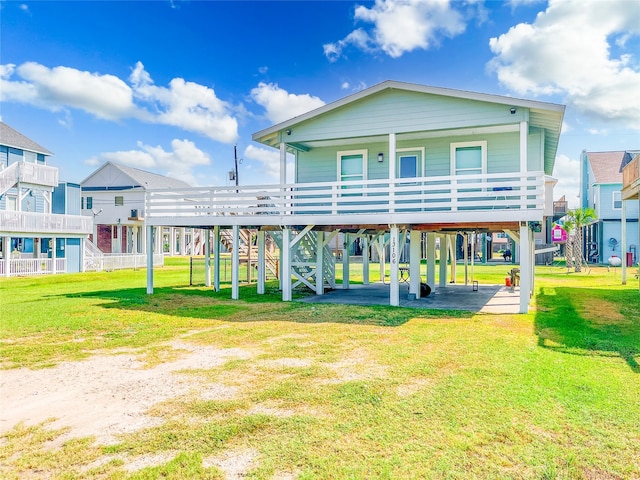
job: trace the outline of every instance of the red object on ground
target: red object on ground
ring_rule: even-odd
[[[511,278],[509,277],[505,277],[505,286],[510,287],[511,285]]]

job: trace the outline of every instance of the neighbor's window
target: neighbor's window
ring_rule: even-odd
[[[93,208],[92,203],[92,197],[86,197],[86,209],[91,209]]]
[[[116,196],[115,199],[115,206],[123,206],[124,204],[123,196]]]
[[[613,192],[613,209],[621,209],[622,207],[622,201],[621,192],[619,191],[617,192]]]

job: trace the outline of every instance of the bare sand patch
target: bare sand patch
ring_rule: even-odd
[[[185,350],[179,358],[146,369],[134,354],[98,355],[83,361],[64,362],[52,368],[39,370],[19,369],[2,371],[0,375],[0,394],[2,409],[0,420],[0,434],[8,431],[21,422],[27,425],[39,424],[51,418],[57,419],[46,426],[53,429],[69,427],[69,432],[62,435],[59,442],[76,437],[95,436],[97,443],[106,444],[114,442],[117,435],[131,432],[162,423],[162,419],[145,414],[156,403],[190,393],[192,389],[200,387],[200,381],[192,375],[178,375],[179,371],[219,367],[230,359],[251,357],[249,352],[237,348],[225,349],[174,342],[169,347]],[[222,388],[209,387],[205,394],[211,398],[218,392],[224,398],[229,398],[231,392]]]
[[[215,466],[224,472],[226,480],[237,480],[245,478],[247,473],[256,466],[256,461],[258,454],[257,450],[253,449],[246,449],[226,452],[220,456],[212,457],[208,457],[203,460],[203,467],[208,468]]]

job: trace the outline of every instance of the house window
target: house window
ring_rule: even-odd
[[[366,170],[365,163],[367,156],[367,150],[360,150],[356,151],[350,151],[338,152],[337,156],[338,162],[338,179],[342,182],[366,179]],[[349,186],[343,188],[361,188],[361,186]]]
[[[479,175],[486,173],[487,153],[487,141],[479,142],[464,142],[451,144],[451,174],[456,176]]]
[[[621,193],[622,192],[618,191],[617,192],[613,192],[613,208],[614,210],[618,210],[622,208],[622,200]]]
[[[86,197],[86,209],[91,209],[93,208],[92,203],[92,197]]]
[[[116,196],[115,199],[115,206],[122,206],[124,205],[124,201],[123,196]]]
[[[424,148],[407,148],[405,149],[398,149],[397,164],[397,178],[411,178],[423,176],[422,165],[422,160],[424,156]]]

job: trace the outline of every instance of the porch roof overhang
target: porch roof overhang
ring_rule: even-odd
[[[288,151],[305,151],[322,146],[338,146],[353,143],[355,139],[353,136],[335,136],[331,138],[289,138],[288,132],[303,123],[386,90],[401,90],[490,103],[503,105],[511,107],[527,109],[529,126],[540,129],[544,136],[544,162],[545,172],[550,175],[553,170],[565,108],[563,105],[549,103],[496,95],[420,85],[394,81],[386,81],[379,84],[311,111],[257,132],[252,135],[253,140],[268,146],[277,147],[282,143],[286,143]],[[495,125],[481,125],[475,126],[463,125],[459,128],[435,129],[423,130],[419,124],[407,129],[394,131],[398,140],[424,138],[433,138],[449,136],[517,131],[520,123],[514,122]],[[372,131],[372,135],[357,137],[358,141],[386,141],[388,134]]]

